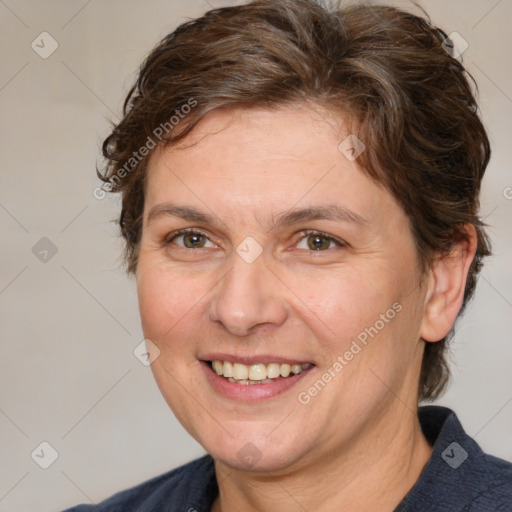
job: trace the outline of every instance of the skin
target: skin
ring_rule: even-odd
[[[449,257],[439,258],[428,273],[420,272],[409,220],[394,198],[337,149],[347,135],[340,120],[320,109],[298,104],[278,110],[258,108],[216,111],[208,115],[180,145],[158,149],[149,161],[143,225],[137,272],[138,297],[144,334],[161,352],[151,366],[161,392],[185,429],[213,456],[220,492],[212,511],[282,511],[313,510],[392,511],[417,480],[433,449],[422,434],[417,417],[418,381],[425,341],[436,342],[449,331],[461,306],[466,275],[475,250],[474,229],[467,227],[468,241],[459,243]],[[205,354],[218,351],[238,356],[269,354],[310,362],[315,365],[294,387],[279,395],[262,401],[241,402],[219,395],[208,382],[200,361]],[[349,349],[353,340],[397,303],[402,308],[307,405],[299,402],[297,394],[308,390]],[[271,220],[285,211],[328,204],[338,205],[364,218],[363,222],[318,219],[271,228]],[[164,213],[148,216],[162,203],[191,207],[213,216],[215,224],[183,219]],[[246,263],[235,250],[250,235],[261,245],[262,253],[253,263]],[[311,250],[305,230],[320,231],[344,241],[342,246],[321,237],[323,250]],[[251,465],[236,454],[250,441],[261,457]],[[206,237],[192,238],[203,247],[185,247],[192,237],[172,236],[182,228],[193,228]]]

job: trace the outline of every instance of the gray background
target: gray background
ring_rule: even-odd
[[[0,272],[0,512],[51,512],[79,502],[94,502],[204,453],[172,417],[149,372],[131,353],[143,338],[139,322],[134,282],[123,275],[120,256],[122,247],[114,222],[120,206],[116,198],[95,199],[92,191],[98,184],[94,170],[101,142],[108,132],[110,119],[115,120],[139,63],[154,44],[178,24],[228,2],[208,0],[154,0],[147,2],[112,0],[25,1],[0,0],[0,30],[2,61],[0,69],[1,149],[0,226],[1,231]],[[453,384],[439,403],[455,409],[465,428],[488,452],[512,460],[511,317],[511,247],[512,177],[510,172],[512,119],[511,33],[512,4],[511,0],[438,0],[422,2],[434,21],[448,33],[458,31],[469,44],[463,60],[479,84],[481,110],[495,150],[482,190],[482,211],[491,227],[495,255],[488,261],[479,283],[477,295],[460,324],[453,346]],[[60,456],[47,470],[41,468],[30,456],[43,440],[51,444]],[[45,60],[30,45],[45,30],[58,42],[58,49]],[[50,454],[43,447],[33,457],[40,462]],[[58,251],[53,255],[47,241],[39,241],[46,236]],[[40,53],[51,48],[47,38]],[[389,2],[410,8],[410,2]]]

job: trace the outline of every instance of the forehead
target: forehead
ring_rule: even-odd
[[[304,207],[338,203],[364,217],[363,211],[378,215],[397,206],[390,194],[358,168],[357,161],[351,161],[339,147],[349,134],[341,117],[320,109],[301,105],[279,110],[256,108],[212,111],[180,144],[156,150],[149,162],[146,195],[146,211],[156,204],[171,200],[180,200],[188,204],[195,204],[207,209],[214,203],[216,210],[237,207],[241,213],[251,211],[254,216],[285,210],[299,204]]]

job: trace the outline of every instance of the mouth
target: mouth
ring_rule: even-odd
[[[219,356],[200,360],[206,378],[215,393],[230,400],[245,402],[257,402],[275,397],[284,393],[292,388],[310,372],[316,367],[313,363],[298,361],[275,360],[271,357],[262,357],[260,361],[250,358],[239,358],[235,359],[228,356]]]
[[[229,382],[244,385],[269,384],[276,381],[286,379],[300,374],[312,366],[312,363],[298,364],[293,364],[273,362],[268,364],[262,363],[251,364],[249,365],[237,362],[217,360],[206,361],[210,368],[219,376],[224,378]]]

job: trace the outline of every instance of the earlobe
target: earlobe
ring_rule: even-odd
[[[430,271],[428,288],[425,299],[425,307],[420,334],[425,341],[435,342],[444,338],[450,331],[462,306],[468,272],[476,252],[477,241],[475,227],[468,224],[465,228],[466,237],[455,244],[451,252],[447,255],[441,256],[434,262]]]

